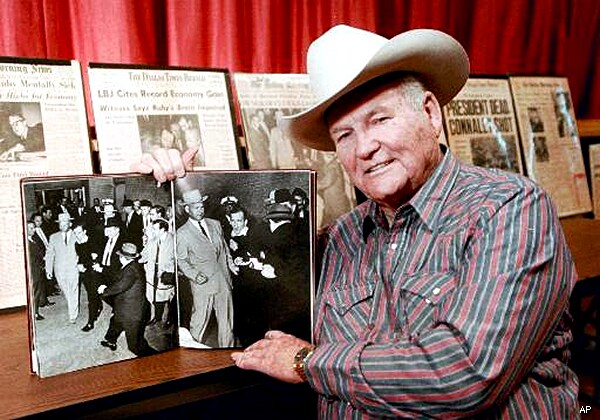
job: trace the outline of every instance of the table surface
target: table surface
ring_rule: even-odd
[[[30,372],[26,310],[22,308],[0,314],[0,365],[0,387],[2,394],[0,409],[0,418],[12,418],[50,411],[131,391],[138,390],[169,382],[193,377],[200,374],[223,370],[242,371],[234,367],[230,357],[231,349],[221,350],[199,350],[179,348],[148,357],[134,359],[41,379]]]

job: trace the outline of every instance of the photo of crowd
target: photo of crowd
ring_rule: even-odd
[[[34,325],[34,342],[41,375],[45,376],[139,356],[151,355],[174,347],[177,343],[175,265],[172,212],[170,206],[170,192],[156,188],[156,184],[144,177],[130,177],[31,182],[24,185],[27,215],[26,244],[31,308]]]
[[[193,114],[175,114],[173,115],[138,115],[137,118],[138,129],[141,143],[142,153],[150,152],[155,148],[174,148],[181,151],[194,147],[198,149],[194,163],[195,167],[206,166],[204,147],[198,121],[198,116]]]

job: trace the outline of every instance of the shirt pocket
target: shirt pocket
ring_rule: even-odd
[[[445,321],[445,316],[446,310],[445,305],[456,288],[457,279],[454,271],[446,272],[429,272],[413,274],[405,277],[401,283],[399,297],[399,307],[403,312],[401,316],[405,328],[411,336],[417,336],[422,332],[433,327],[439,323]]]
[[[363,304],[367,301],[371,301],[374,293],[375,286],[374,282],[367,282],[360,284],[352,284],[337,288],[332,289],[327,299],[327,304],[331,307],[341,316],[345,315],[356,306]]]

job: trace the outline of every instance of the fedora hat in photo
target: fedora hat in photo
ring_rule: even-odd
[[[326,111],[335,101],[356,88],[377,77],[394,72],[404,72],[414,74],[436,97],[441,106],[446,105],[461,89],[469,76],[469,60],[464,48],[452,37],[440,31],[431,29],[417,29],[404,32],[389,39],[374,33],[345,25],[337,25],[323,34],[310,45],[307,55],[307,71],[310,78],[310,83],[317,102],[307,110],[291,116],[281,117],[279,122],[283,130],[292,138],[311,148],[327,151],[335,151],[335,146],[330,136],[324,116]]]
[[[137,249],[136,245],[132,243],[127,242],[122,244],[121,249],[116,251],[116,254],[122,256],[126,258],[134,259],[138,257],[140,253],[137,253]]]
[[[185,191],[182,195],[182,199],[184,203],[184,204],[188,205],[203,202],[209,197],[205,195],[202,195],[200,191],[197,189],[192,189],[194,190]]]
[[[72,221],[73,219],[70,215],[69,213],[59,213],[57,217],[57,218],[56,222],[61,223],[59,222],[66,221]]]

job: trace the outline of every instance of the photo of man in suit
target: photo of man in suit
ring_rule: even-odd
[[[68,213],[60,213],[57,220],[59,231],[52,234],[49,239],[49,243],[45,258],[46,266],[46,275],[49,280],[54,275],[62,292],[64,293],[67,302],[69,321],[71,324],[75,324],[79,311],[79,272],[77,266],[78,259],[75,247],[76,241],[71,229],[72,220]]]
[[[100,343],[103,347],[107,347],[113,351],[117,350],[117,340],[121,333],[125,332],[128,349],[139,357],[156,353],[156,350],[149,345],[144,336],[146,324],[149,317],[149,303],[145,297],[145,280],[143,270],[137,260],[139,254],[135,245],[131,243],[123,243],[120,249],[116,250],[119,260],[120,268],[113,283],[109,285],[103,284],[99,286],[98,291],[104,298],[109,298],[113,311],[105,337]]]
[[[188,221],[177,230],[177,261],[182,272],[189,280],[192,298],[192,304],[190,324],[190,334],[197,342],[202,343],[213,311],[217,322],[219,347],[230,347],[234,346],[233,319],[232,283],[229,270],[237,274],[238,268],[234,265],[225,242],[222,229],[220,223],[216,220],[204,217],[204,202],[207,198],[197,188],[183,193],[183,201],[185,211],[189,217]]]

